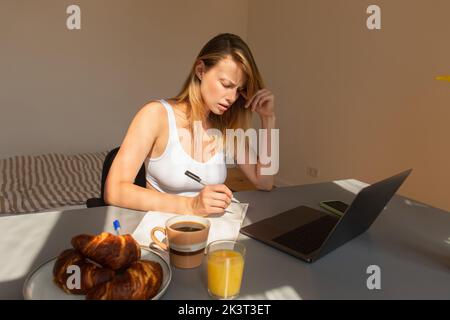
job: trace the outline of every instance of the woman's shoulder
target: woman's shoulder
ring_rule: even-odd
[[[138,116],[143,117],[146,119],[151,120],[166,119],[167,117],[167,113],[166,109],[163,104],[160,100],[152,100],[147,103],[141,107],[137,114]]]
[[[140,124],[144,127],[150,127],[157,131],[161,128],[160,124],[162,124],[167,116],[166,111],[162,103],[158,100],[153,100],[148,102],[139,109],[134,118],[133,122]]]
[[[161,115],[165,113],[165,109],[164,106],[160,100],[152,100],[143,105],[139,111],[139,112],[143,113],[147,115]]]

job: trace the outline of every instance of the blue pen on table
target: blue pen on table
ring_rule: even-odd
[[[120,235],[120,228],[121,230],[120,222],[118,220],[114,220],[113,223],[114,229],[117,235]]]
[[[202,181],[200,177],[191,172],[187,170],[186,172],[185,170],[185,175],[186,175],[192,179],[205,186],[207,185]],[[236,199],[233,195],[231,201],[236,203],[240,203],[241,202]]]

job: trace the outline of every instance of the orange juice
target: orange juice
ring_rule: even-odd
[[[213,295],[219,298],[231,298],[239,295],[243,273],[244,265],[244,259],[241,253],[233,250],[224,249],[215,251],[209,253],[207,263],[208,285],[209,292]]]

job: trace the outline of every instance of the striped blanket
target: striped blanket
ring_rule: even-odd
[[[88,198],[99,197],[102,166],[107,151],[103,152],[69,155],[53,153],[35,156],[17,156],[4,159],[0,159],[0,213],[23,213],[34,212],[63,206],[84,204]]]

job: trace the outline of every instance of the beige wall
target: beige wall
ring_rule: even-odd
[[[69,1],[61,0],[0,0],[0,158],[18,154],[35,154],[54,151],[75,153],[108,149],[120,143],[133,115],[148,100],[172,95],[178,91],[197,53],[206,40],[220,32],[234,32],[247,39],[269,86],[275,93],[281,144],[279,183],[302,184],[353,177],[370,183],[411,167],[415,170],[400,190],[401,194],[450,211],[449,183],[450,179],[449,156],[450,83],[435,81],[434,76],[450,73],[448,56],[450,51],[448,15],[450,11],[450,1],[398,0],[394,1],[328,0],[233,0],[221,1],[199,0],[180,1],[122,0]],[[66,7],[74,2],[82,8],[82,31],[68,31],[65,26]],[[382,9],[382,31],[370,31],[365,27],[366,9],[369,4],[379,4]],[[319,168],[319,178],[313,178],[306,175],[305,166]]]
[[[427,1],[423,0],[369,1],[353,0],[331,1],[321,0],[250,0],[248,39],[269,85],[275,93],[281,144],[279,181],[289,184],[304,184],[352,177],[371,183],[411,167],[415,169],[398,193],[450,211],[450,172],[449,168],[450,150],[449,140],[450,134],[450,83],[433,80],[437,75],[450,75],[450,43],[447,39],[450,34],[450,1],[444,0]],[[378,4],[382,11],[382,30],[370,32],[366,27],[366,9],[369,4]],[[319,168],[319,178],[314,178],[306,175],[306,166]]]
[[[55,151],[73,153],[89,151],[102,151],[120,144],[132,117],[141,106],[150,100],[175,95],[181,87],[197,54],[208,39],[220,32],[233,32],[246,38],[248,2],[240,0],[215,1],[203,0],[166,0],[162,1],[140,0],[79,0],[75,1],[57,0],[0,0],[0,158],[21,154],[36,154]],[[66,27],[66,8],[71,4],[78,4],[81,8],[82,30],[69,32]]]

